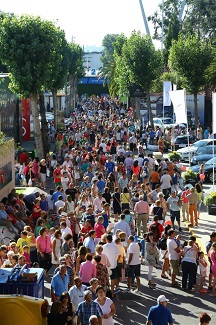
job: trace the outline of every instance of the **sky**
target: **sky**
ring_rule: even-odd
[[[24,14],[28,14],[40,17],[55,22],[59,27],[65,31],[66,37],[69,42],[73,39],[74,42],[85,48],[87,46],[101,46],[103,38],[107,34],[117,34],[124,33],[128,38],[133,30],[140,31],[145,34],[145,30],[140,7],[139,0],[76,0],[63,0],[62,2],[58,0],[0,0],[0,9],[1,11],[13,13],[19,15]],[[156,11],[158,4],[162,0],[142,0],[145,7],[146,16],[152,15]],[[153,33],[153,29],[151,25],[149,27],[152,35]]]

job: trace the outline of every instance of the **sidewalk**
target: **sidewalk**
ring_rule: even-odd
[[[206,212],[201,212],[200,215],[200,217],[198,221],[199,222],[199,226],[198,227],[188,227],[188,222],[186,225],[188,228],[190,233],[196,236],[197,240],[198,243],[201,248],[202,251],[206,254],[205,244],[210,238],[210,234],[214,231],[216,231],[216,216],[212,215],[210,215]]]

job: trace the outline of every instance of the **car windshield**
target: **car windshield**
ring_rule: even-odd
[[[192,146],[197,147],[201,147],[206,146],[207,142],[206,144],[206,141],[200,141],[202,140],[198,141],[192,144]]]
[[[198,148],[197,153],[196,151],[196,155],[211,154],[213,154],[213,147],[211,146],[206,146],[204,147]],[[216,153],[216,147],[214,147],[214,153]]]
[[[213,165],[213,160],[215,165],[216,165],[216,157],[215,157],[213,158],[212,158],[205,163],[205,165]]]
[[[167,118],[163,120],[162,118],[162,120],[164,124],[173,124],[173,119],[171,118]]]

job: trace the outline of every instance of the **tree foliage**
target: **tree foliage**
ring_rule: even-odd
[[[183,86],[191,93],[196,97],[198,92],[203,88],[206,83],[206,71],[212,59],[212,49],[210,43],[205,40],[200,41],[198,35],[190,35],[186,37],[180,36],[178,41],[174,41],[170,50],[169,61],[169,66],[171,70],[176,72],[182,79]],[[194,103],[195,123],[197,127],[198,120],[197,101],[195,97]]]

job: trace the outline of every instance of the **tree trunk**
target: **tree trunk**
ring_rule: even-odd
[[[49,153],[50,145],[50,140],[48,134],[48,123],[46,119],[46,111],[44,101],[44,93],[42,92],[40,92],[39,97],[40,112],[41,118],[41,124],[42,138],[44,150],[44,155],[46,156],[47,153]]]
[[[153,118],[152,114],[151,105],[150,96],[150,92],[148,91],[146,92],[147,102],[147,106],[149,118],[149,121],[152,128],[154,128]]]
[[[39,159],[45,158],[44,157],[44,150],[43,146],[41,128],[40,130],[39,112],[37,102],[37,93],[30,93],[29,97],[30,99],[32,115],[33,120],[34,132],[35,141],[37,152]]]
[[[57,110],[57,89],[53,89],[52,91],[53,105],[54,115],[55,127],[56,131],[58,129],[58,125]]]
[[[195,128],[199,127],[198,126],[198,112],[197,97],[197,93],[194,93],[194,109],[195,123]]]

